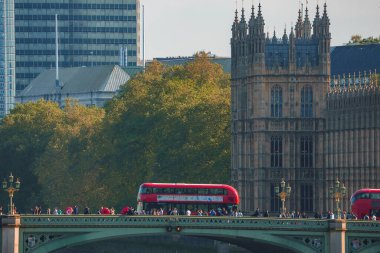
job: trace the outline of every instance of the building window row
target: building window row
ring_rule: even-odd
[[[313,92],[311,87],[309,86],[305,87],[303,87],[301,91],[301,117],[304,118],[309,118],[313,117]]]
[[[59,15],[58,18],[61,21],[136,21],[136,16],[119,16],[99,15]],[[15,20],[25,20],[29,21],[34,20],[32,21],[39,20],[49,20],[54,21],[55,19],[55,15],[15,15]]]
[[[313,164],[313,145],[312,138],[311,136],[307,136],[305,137],[301,137],[301,152],[300,167],[303,168],[311,168]]]
[[[303,136],[300,140],[300,167],[303,168],[309,168],[313,167],[313,141],[311,136]],[[272,136],[271,139],[271,148],[270,152],[271,158],[271,168],[282,168],[283,166],[283,140],[281,136]]]
[[[283,165],[283,148],[282,137],[278,136],[273,136],[271,139],[271,167],[274,168],[281,168]]]
[[[61,67],[71,67],[92,66],[113,65],[117,65],[120,63],[118,62],[113,61],[107,62],[100,62],[92,61],[94,62],[88,61],[84,61],[80,62],[60,62],[59,65]],[[51,61],[51,62],[44,61],[38,62],[30,62],[26,61],[28,62],[17,62],[16,65],[18,67],[35,67],[52,68],[55,66],[55,62]],[[136,62],[128,62],[128,66],[136,66]]]
[[[35,78],[40,74],[38,73],[16,73],[16,78],[27,78],[32,79],[30,78]]]
[[[277,86],[275,87],[273,87],[271,91],[271,116],[277,118],[283,117],[282,116],[282,88],[281,88]]]
[[[61,32],[81,32],[100,33],[136,33],[136,27],[85,27],[79,26],[77,27],[60,27],[59,30]],[[55,32],[55,27],[33,26],[34,27],[16,26],[15,31],[18,32],[46,32],[50,33]]]
[[[115,10],[136,10],[136,4],[95,4],[75,3],[15,3],[15,9],[29,9],[27,10],[34,9],[97,9],[104,10],[108,9]]]
[[[308,86],[307,87],[303,87],[301,91],[301,118],[312,118],[313,116],[313,92],[312,87]],[[283,114],[282,110],[283,108],[283,95],[282,88],[277,86],[276,86],[271,89],[271,117],[276,118],[281,118]]]
[[[136,44],[136,39],[104,39],[96,38],[98,39],[82,38],[72,38],[68,39],[62,38],[59,41],[60,44],[115,44],[117,45]],[[16,47],[17,45],[18,44],[55,44],[55,38],[16,38]]]
[[[58,55],[72,55],[76,56],[80,55],[85,56],[117,56],[121,53],[120,52],[119,50],[60,50]],[[16,50],[16,55],[46,55],[44,56],[51,55],[55,55],[55,50]],[[128,50],[128,56],[136,56],[138,51],[134,50]]]

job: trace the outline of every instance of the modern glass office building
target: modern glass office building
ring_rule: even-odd
[[[140,0],[15,0],[16,59],[16,85],[17,91],[24,89],[43,69],[55,68],[55,14],[58,14],[59,46],[59,67],[93,66],[120,64],[120,61],[127,66],[135,66],[140,64]]]
[[[4,117],[12,108],[14,104],[15,94],[15,42],[14,19],[14,0],[0,0],[0,13],[1,17],[0,22],[0,118]]]

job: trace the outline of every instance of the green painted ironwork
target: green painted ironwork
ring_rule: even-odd
[[[95,240],[103,240],[109,238],[144,235],[151,235],[167,233],[180,233],[184,235],[214,237],[227,239],[232,238],[239,238],[254,241],[263,242],[286,248],[292,249],[296,252],[310,253],[315,252],[322,253],[327,252],[326,233],[329,229],[328,220],[282,219],[271,218],[227,217],[172,216],[119,216],[81,215],[77,216],[59,215],[55,216],[49,215],[23,215],[21,219],[21,230],[22,252],[49,252],[71,244],[85,243]]]
[[[302,253],[329,253],[330,244],[335,242],[330,241],[330,232],[337,232],[335,224],[344,224],[346,252],[353,253],[361,253],[380,252],[380,222],[370,221],[347,221],[304,219],[257,218],[247,217],[226,217],[172,216],[128,216],[110,215],[106,216],[98,215],[20,215],[21,222],[19,238],[20,253],[47,253],[71,245],[89,243],[93,241],[106,240],[110,238],[117,238],[139,236],[158,235],[168,233],[178,233],[179,235],[215,238],[226,241],[236,239],[242,240],[246,242],[256,242],[270,244]]]

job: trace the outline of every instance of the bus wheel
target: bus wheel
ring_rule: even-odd
[[[171,232],[172,230],[172,226],[168,226],[166,229],[167,232]]]
[[[182,228],[179,226],[177,226],[176,229],[177,232],[181,232]]]

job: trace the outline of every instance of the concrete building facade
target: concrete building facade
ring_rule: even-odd
[[[59,46],[59,66],[64,68],[71,67],[110,65],[118,64],[122,61],[128,66],[135,66],[140,64],[140,0],[44,0],[40,1],[30,0],[15,0],[16,59],[17,65],[16,80],[17,92],[21,91],[44,70],[55,67],[55,14],[58,14]]]
[[[239,20],[237,10],[232,28],[231,55],[232,158],[231,171],[232,184],[237,188],[241,196],[243,210],[249,212],[258,208],[275,212],[280,211],[280,201],[274,190],[283,177],[292,188],[292,192],[287,201],[287,209],[304,212],[325,211],[333,208],[333,201],[329,196],[329,187],[333,185],[337,178],[346,184],[348,190],[347,197],[343,199],[343,209],[349,210],[349,197],[356,189],[379,186],[380,180],[380,165],[375,157],[380,157],[380,150],[374,147],[380,143],[378,134],[379,126],[376,119],[377,100],[366,92],[359,92],[349,96],[354,90],[367,90],[367,86],[375,87],[368,90],[377,94],[378,89],[372,84],[366,83],[354,89],[345,88],[337,89],[330,89],[330,43],[331,39],[330,22],[325,4],[321,14],[318,5],[313,22],[309,17],[308,7],[304,14],[299,10],[296,26],[287,34],[286,29],[279,39],[274,32],[272,39],[264,33],[264,20],[260,4],[256,15],[253,6],[250,19],[246,22],[244,9]],[[330,105],[351,103],[352,95],[363,102],[339,109]],[[357,159],[348,166],[345,158],[356,155]],[[346,144],[350,140],[351,152]],[[355,112],[351,111],[350,106],[355,106]],[[360,117],[360,123],[351,123],[356,121]],[[360,113],[370,108],[370,112]]]

